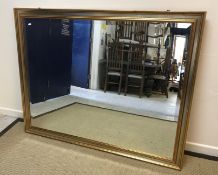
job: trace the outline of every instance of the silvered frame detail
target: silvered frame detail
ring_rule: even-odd
[[[188,126],[195,79],[201,43],[206,12],[190,12],[148,11],[118,11],[96,10],[81,10],[59,9],[39,9],[19,8],[15,8],[14,11],[17,40],[17,45],[19,62],[20,78],[22,95],[23,113],[25,124],[25,131],[34,134],[54,139],[63,141],[90,148],[123,156],[135,159],[140,160],[174,169],[181,170],[183,159],[187,130]],[[143,153],[136,150],[125,149],[112,145],[89,139],[57,132],[32,126],[31,121],[29,93],[27,67],[25,55],[25,49],[26,47],[24,39],[24,33],[23,29],[24,25],[24,18],[48,18],[61,19],[65,18],[70,19],[81,19],[104,20],[128,20],[164,22],[177,22],[192,23],[191,36],[190,34],[188,57],[190,58],[186,67],[186,70],[184,84],[184,95],[182,96],[175,142],[174,148],[173,159],[171,159],[148,153]]]

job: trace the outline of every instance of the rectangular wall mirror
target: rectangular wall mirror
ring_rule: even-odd
[[[138,12],[116,11],[68,10],[28,9],[14,9],[15,15],[18,47],[23,107],[26,132],[43,136],[136,159],[176,169],[181,169],[190,110],[202,34],[205,12]]]

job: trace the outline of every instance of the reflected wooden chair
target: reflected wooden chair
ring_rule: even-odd
[[[151,76],[155,81],[156,82],[155,85],[156,86],[154,90],[158,91],[160,88],[161,93],[166,95],[167,99],[168,97],[168,89],[170,73],[170,65],[171,53],[171,49],[169,48],[168,47],[166,53],[166,57],[161,63],[161,68],[160,70],[156,72],[157,73]]]
[[[120,43],[116,42],[117,43],[108,44],[108,46],[106,49],[107,54],[106,55],[107,60],[106,67],[106,73],[104,87],[104,92],[106,92],[108,87],[108,84],[113,84],[118,85],[118,94],[122,93],[121,92],[122,81],[123,75],[123,65],[124,49],[124,45]],[[119,79],[118,82],[112,81],[112,77],[116,77]]]
[[[128,59],[126,75],[125,88],[125,95],[126,95],[128,91],[128,87],[140,88],[139,89],[139,97],[141,98],[143,94],[144,81],[145,77],[144,72],[145,74],[145,64],[143,54],[143,45],[137,44],[130,44],[128,52]],[[131,83],[130,83],[129,79],[135,79],[139,81],[139,85]]]

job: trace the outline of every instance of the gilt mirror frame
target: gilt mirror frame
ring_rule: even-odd
[[[190,112],[195,80],[202,37],[206,12],[181,12],[159,11],[125,11],[91,10],[54,9],[41,9],[19,8],[15,8],[14,11],[15,21],[17,40],[17,44],[19,63],[20,77],[22,97],[23,113],[25,124],[25,130],[26,132],[70,143],[94,149],[118,155],[143,161],[174,169],[181,170],[182,165],[187,132],[189,120]],[[25,55],[25,48],[24,33],[23,29],[24,25],[24,18],[46,18],[61,19],[65,18],[70,19],[82,19],[105,20],[128,20],[164,22],[176,22],[191,23],[192,25],[189,43],[190,42],[188,54],[189,60],[187,66],[187,70],[185,74],[184,93],[181,103],[174,147],[173,159],[171,159],[152,154],[139,152],[136,150],[123,149],[109,144],[76,136],[61,133],[36,127],[32,126],[31,123],[29,88],[28,82],[27,65]]]

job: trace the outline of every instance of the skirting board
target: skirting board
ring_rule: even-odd
[[[211,146],[197,143],[192,142],[188,142],[187,141],[185,150],[193,152],[207,155],[214,156],[218,157],[218,147]],[[16,117],[23,118],[23,115],[21,110],[17,110],[9,108],[1,107],[0,108],[0,114],[8,115],[14,117],[12,116]]]
[[[8,115],[9,116],[18,118],[16,117],[20,118],[23,118],[23,112],[20,110],[11,109],[11,108],[0,107],[0,114]]]
[[[190,142],[186,142],[186,145],[185,150],[193,152],[207,155],[212,156],[218,157],[218,147],[207,145],[196,143]]]

